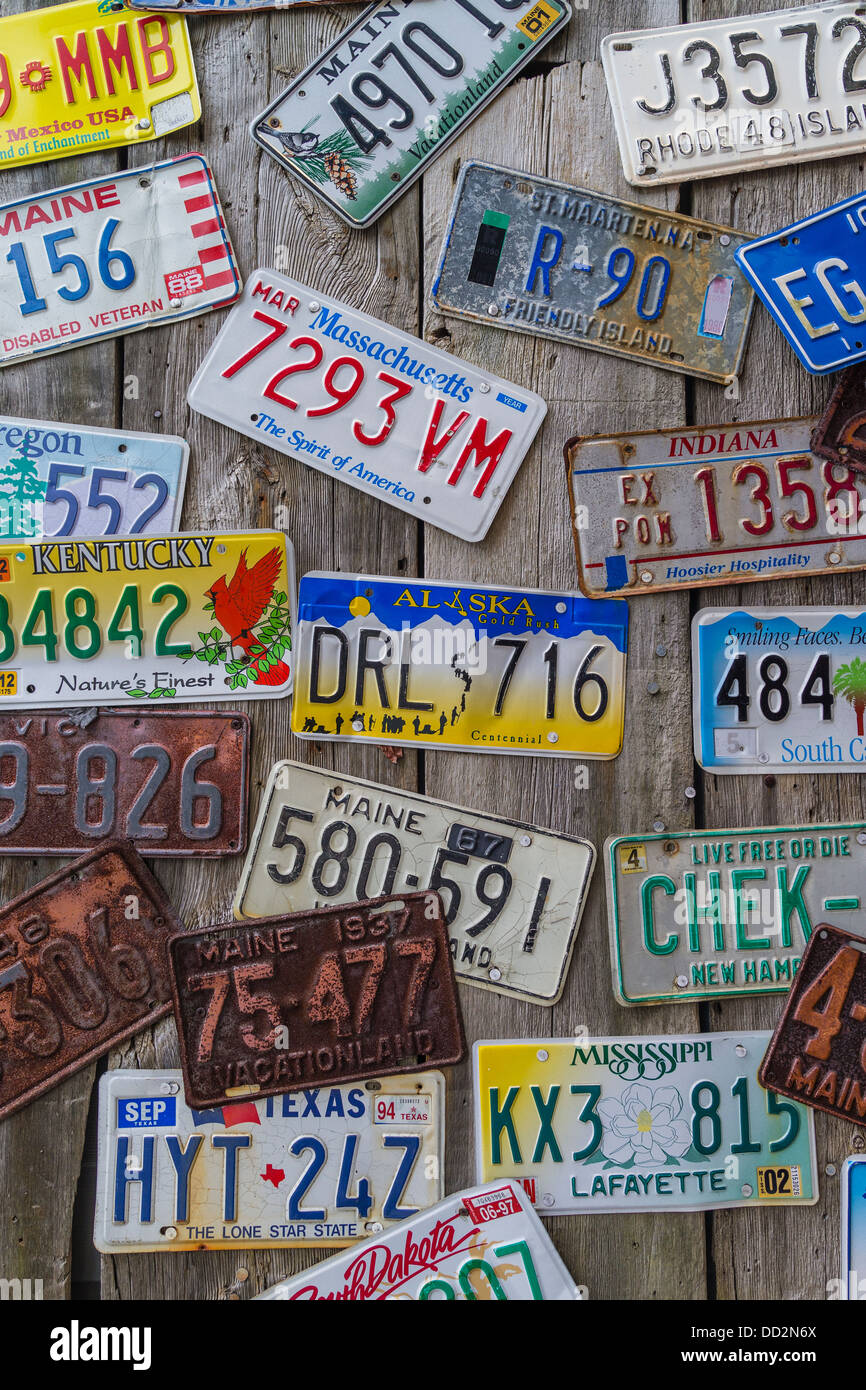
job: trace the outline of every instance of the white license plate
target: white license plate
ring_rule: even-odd
[[[0,217],[0,366],[188,317],[234,300],[240,287],[240,279],[209,165],[201,155],[191,154],[153,165],[108,175],[2,204]]]
[[[273,766],[259,811],[235,901],[237,918],[276,915],[407,891],[434,889],[442,893],[455,972],[459,981],[550,1006],[562,993],[595,859],[594,847],[586,840],[493,816],[485,816],[426,797],[287,761]]]
[[[851,1155],[842,1166],[841,1181],[842,1243],[842,1276],[839,1297],[844,1300],[857,1301],[866,1301],[866,1154]]]
[[[866,148],[866,59],[866,9],[854,0],[850,3],[813,4],[771,12],[607,35],[601,48],[625,174],[631,183],[646,185],[728,174],[741,170],[855,153]]]

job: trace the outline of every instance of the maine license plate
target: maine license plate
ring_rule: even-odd
[[[843,372],[817,425],[812,440],[812,451],[835,464],[849,467],[859,474],[866,470],[866,369],[854,365]],[[861,534],[859,523],[860,519],[858,515],[853,518]],[[866,531],[866,520],[862,529]]]
[[[189,388],[188,399],[194,409],[399,509],[470,541],[482,540],[546,414],[546,403],[532,392],[479,369],[418,339],[273,271],[259,270],[249,277],[242,300],[231,313]]]
[[[736,268],[733,251],[749,238],[731,229],[490,164],[468,161],[462,166],[433,288],[433,303],[444,313],[532,335],[557,339],[718,382],[728,382],[735,376],[743,356],[754,296]]]
[[[314,572],[303,577],[299,593],[298,675],[292,709],[292,729],[300,737],[463,749],[473,751],[613,758],[621,749],[624,715],[627,603],[610,599],[604,607],[568,593]]]
[[[450,948],[457,980],[544,1005],[556,1003],[562,993],[596,855],[589,841],[492,816],[485,816],[426,797],[287,761],[274,765],[261,805],[234,904],[238,919],[292,912],[311,906],[337,905],[406,889],[436,890],[445,896]]]
[[[363,10],[353,23],[251,123],[251,136],[352,226],[367,226],[378,218],[423,172],[428,165],[539,51],[570,21],[571,7],[563,0],[493,0],[481,7],[468,0],[429,0],[417,11],[408,0],[383,0]]]
[[[0,366],[189,317],[234,300],[241,284],[209,166],[201,155],[191,154],[153,165],[119,172],[0,205]]]
[[[291,692],[290,660],[294,581],[292,548],[282,531],[254,531],[246,533],[182,533],[170,536],[0,544],[0,707],[106,705],[151,699],[193,701],[234,698],[278,698]]]
[[[416,1074],[409,1083],[394,1078],[353,1086],[327,1085],[294,1095],[240,1102],[215,1109],[191,1110],[184,1102],[180,1070],[109,1070],[100,1080],[98,1160],[94,1244],[103,1253],[168,1250],[345,1245],[414,1216],[443,1197],[445,1077],[438,1070]]]
[[[763,1090],[756,1075],[770,1035],[767,1031],[648,1037],[546,1039],[476,1043],[474,1050],[475,1131],[478,1181],[500,1182],[513,1177],[526,1184],[546,1216],[586,1213],[701,1210],[779,1204],[812,1205],[818,1196],[814,1127],[810,1110]]]
[[[713,773],[858,771],[866,760],[864,713],[866,709],[866,610],[817,607],[754,609],[709,608],[699,611],[692,621],[692,678],[695,755],[701,767]]]
[[[866,1154],[857,1154],[846,1159],[841,1172],[842,1256],[842,1285],[839,1296],[844,1300],[859,1301],[866,1299]]]

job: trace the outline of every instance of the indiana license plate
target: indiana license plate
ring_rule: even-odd
[[[812,448],[814,453],[842,467],[848,467],[859,473],[866,472],[866,373],[862,367],[854,366],[843,372],[817,425],[812,440]],[[857,516],[845,518],[849,523],[853,520],[860,535],[866,530],[866,520],[860,525],[859,508]]]
[[[842,1275],[840,1295],[843,1300],[862,1301],[866,1298],[866,1154],[857,1154],[846,1159],[841,1170],[842,1256]]]
[[[0,366],[185,318],[230,302],[240,290],[240,279],[209,167],[201,155],[191,154],[150,166],[120,172],[0,205]]]
[[[472,542],[481,540],[488,530],[521,463],[544,419],[547,407],[539,396],[447,354],[427,343],[274,272],[259,269],[248,279],[243,298],[229,317],[190,386],[188,400],[195,410],[399,509]]]
[[[546,1216],[579,1213],[704,1210],[773,1204],[811,1205],[818,1199],[813,1117],[804,1106],[781,1100],[758,1084],[757,1072],[770,1033],[741,1032],[651,1037],[544,1039],[476,1043],[474,1050],[475,1127],[478,1180],[490,1183],[515,1178],[527,1185]]]
[[[572,12],[565,0],[487,0],[480,6],[472,0],[426,0],[420,12],[410,6],[410,0],[382,0],[370,6],[251,123],[252,138],[353,226],[369,226],[419,178],[428,165],[539,51],[568,23]]]
[[[419,1072],[409,1083],[391,1078],[355,1086],[325,1085],[294,1095],[243,1101],[215,1109],[191,1110],[183,1100],[181,1071],[109,1070],[100,1080],[98,1160],[94,1244],[102,1253],[346,1245],[410,1218],[441,1199],[443,1188],[445,1082],[440,1071]]]
[[[274,765],[262,801],[235,901],[235,914],[240,920],[365,899],[405,889],[433,890],[444,894],[450,948],[457,980],[542,1005],[555,1004],[562,992],[594,864],[595,850],[587,840],[492,816],[485,816],[426,797],[287,761]]]
[[[737,373],[744,353],[754,297],[737,270],[733,252],[749,238],[731,229],[490,164],[468,161],[462,166],[432,292],[433,303],[443,313],[519,332],[567,342],[719,382],[729,382]]]

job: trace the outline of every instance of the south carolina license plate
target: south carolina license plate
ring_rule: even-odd
[[[842,1276],[840,1296],[844,1300],[863,1301],[866,1297],[866,1154],[850,1156],[843,1165],[841,1175],[842,1247]]]
[[[192,1110],[184,1103],[180,1070],[106,1072],[99,1086],[99,1138],[94,1243],[102,1253],[345,1245],[410,1218],[441,1199],[443,1187],[445,1082],[439,1071],[417,1073],[409,1081],[391,1078],[354,1086],[327,1085],[289,1096],[236,1102],[216,1109]]]
[[[477,542],[486,534],[523,459],[544,419],[547,407],[539,396],[448,354],[419,339],[272,271],[260,270],[249,276],[243,298],[228,318],[189,388],[188,399],[194,409],[389,504],[468,540]]]
[[[627,603],[609,599],[604,607],[572,595],[524,589],[314,572],[302,578],[299,595],[298,670],[292,713],[292,730],[301,737],[465,749],[474,751],[614,758],[621,748],[624,713]]]
[[[105,705],[152,699],[183,701],[281,697],[293,686],[290,662],[294,579],[292,546],[281,531],[256,531],[245,533],[185,533],[167,536],[0,544],[0,707]]]
[[[477,1042],[474,1049],[475,1130],[478,1180],[492,1183],[518,1177],[547,1216],[587,1213],[702,1210],[773,1204],[813,1205],[818,1196],[814,1129],[811,1111],[763,1090],[756,1075],[770,1035],[765,1031],[697,1035]]]

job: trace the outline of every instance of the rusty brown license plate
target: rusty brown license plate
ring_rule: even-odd
[[[844,370],[812,437],[812,451],[836,464],[866,471],[866,367],[861,363]]]
[[[414,1071],[460,1061],[465,1053],[465,1042],[440,894],[428,892],[385,897],[357,904],[259,919],[174,936],[170,944],[173,992],[187,1105],[200,1109],[221,1105],[248,1094],[262,1096]]]
[[[0,1119],[16,1111],[123,1040],[159,1019],[171,1008],[166,944],[180,926],[163,891],[131,844],[115,841],[95,849],[0,909]]]

